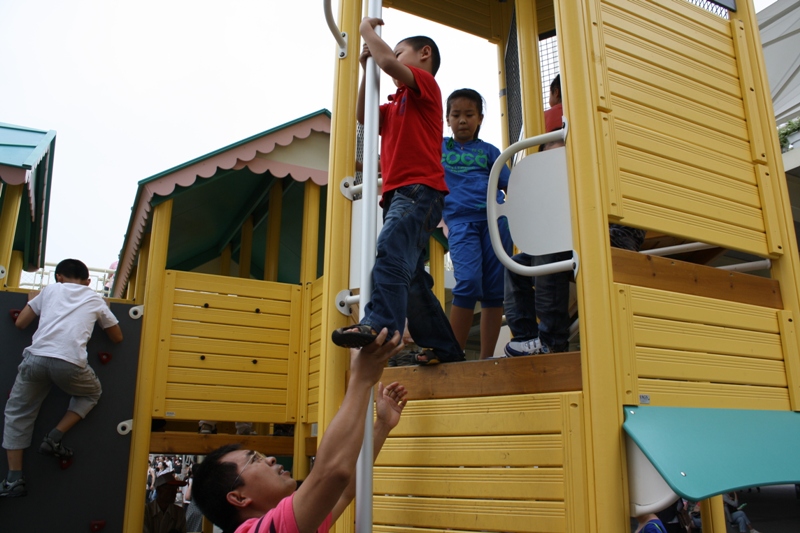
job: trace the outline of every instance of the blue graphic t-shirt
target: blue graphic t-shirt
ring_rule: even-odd
[[[445,180],[450,193],[445,199],[443,218],[448,225],[466,222],[487,221],[486,200],[488,180],[491,168],[500,153],[498,148],[479,139],[462,144],[452,138],[444,138],[442,145],[442,165],[445,171]],[[505,165],[501,172],[499,183],[501,188],[507,187],[510,171]],[[498,201],[502,199],[502,193],[498,191]]]

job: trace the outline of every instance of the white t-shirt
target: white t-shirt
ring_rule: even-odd
[[[65,360],[82,368],[87,365],[87,356],[86,345],[93,331],[95,322],[99,320],[104,330],[115,325],[119,322],[110,310],[101,296],[88,287],[74,283],[56,283],[45,287],[37,296],[27,303],[40,318],[38,328],[34,334],[32,344],[28,350],[34,355],[55,358]]]

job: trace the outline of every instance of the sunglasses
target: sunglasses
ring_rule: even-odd
[[[232,491],[236,488],[241,477],[244,472],[252,463],[266,460],[266,456],[258,451],[250,451],[250,457],[244,466],[235,479],[231,488],[230,491]]]

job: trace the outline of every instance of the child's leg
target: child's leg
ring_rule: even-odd
[[[474,312],[473,308],[464,308],[453,304],[450,311],[450,324],[454,334],[462,350],[466,347],[466,343],[468,339],[474,316]]]
[[[480,223],[478,239],[480,248],[482,279],[481,292],[483,296],[480,327],[481,335],[481,359],[493,357],[503,318],[504,276],[506,269],[497,257],[493,248],[488,228],[488,222],[484,221]],[[498,224],[503,248],[508,255],[512,253],[513,245],[506,220],[502,219]]]
[[[20,460],[14,464],[19,467],[11,470],[22,470],[22,450],[30,446],[35,421],[42,403],[51,388],[51,384],[44,365],[48,359],[31,355],[26,351],[22,362],[18,368],[18,373],[13,387],[5,408],[5,426],[3,438],[3,447],[10,452],[18,452],[18,454],[11,453],[8,460]]]
[[[405,323],[409,292],[409,285],[414,277],[418,261],[427,243],[428,237],[438,223],[441,215],[442,194],[423,185],[410,185],[393,190],[390,198],[384,198],[384,224],[377,241],[377,254],[372,276],[372,291],[370,301],[365,308],[365,314],[361,323],[369,326],[378,333],[385,326],[390,337],[397,331],[403,331]],[[431,213],[431,201],[427,198],[437,195],[440,199],[438,213]],[[422,229],[432,223],[427,220],[434,216],[439,217],[426,232]]]
[[[47,437],[55,443],[59,443],[63,434],[70,430],[82,419],[86,416],[97,403],[102,393],[101,385],[92,368],[88,366],[81,368],[68,362],[54,359],[51,368],[51,377],[54,383],[68,394],[72,395],[67,411],[57,426]]]
[[[483,307],[481,311],[480,331],[481,333],[481,359],[485,359],[493,357],[502,324],[503,311],[503,307]]]
[[[464,361],[464,354],[455,336],[441,304],[432,291],[433,279],[424,269],[424,259],[420,256],[418,268],[409,288],[408,307],[407,311],[408,317],[409,330],[416,343],[421,347],[428,348],[434,352],[440,362]]]
[[[450,323],[454,334],[462,350],[465,348],[473,320],[475,303],[482,298],[482,280],[483,276],[482,267],[480,233],[479,223],[468,223],[451,224],[448,240],[456,284],[452,291],[453,297],[453,302],[450,312]]]
[[[539,334],[536,309],[536,294],[533,287],[534,279],[530,277],[518,274],[506,269],[504,288],[505,292],[504,301],[504,309],[507,323],[515,340],[525,340],[537,338]],[[534,258],[527,254],[517,254],[513,258],[516,262],[526,266],[532,266]]]

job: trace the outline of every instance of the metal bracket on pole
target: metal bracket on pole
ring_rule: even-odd
[[[335,301],[336,309],[345,316],[352,316],[352,305],[359,303],[360,299],[360,295],[353,295],[350,290],[343,290],[336,294]]]
[[[140,306],[135,306],[130,309],[129,311],[129,315],[132,319],[136,320],[140,319],[143,315],[144,310],[144,306],[142,305],[138,305]]]
[[[0,266],[0,279],[4,279],[5,278],[7,274],[7,270],[5,266],[1,265]]]
[[[340,181],[340,191],[347,199],[352,201],[355,193],[354,190],[356,186],[354,182],[354,177],[349,176]]]

